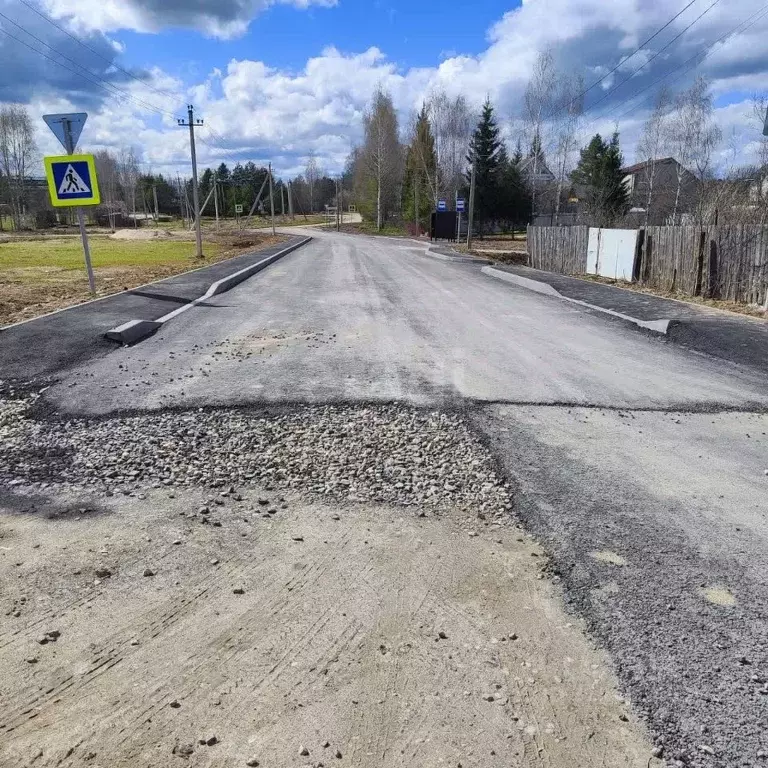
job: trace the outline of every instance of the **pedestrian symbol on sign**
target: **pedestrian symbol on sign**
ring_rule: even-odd
[[[59,189],[59,196],[76,193],[83,193],[90,194],[90,189],[83,180],[71,164],[69,164],[64,175],[64,179]]]
[[[92,155],[70,155],[57,157],[48,157],[44,159],[46,172],[52,204],[57,207],[67,206],[100,205],[100,197],[94,160]]]

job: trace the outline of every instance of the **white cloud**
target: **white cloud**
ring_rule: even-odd
[[[59,18],[67,18],[76,29],[88,31],[97,30],[102,32],[126,29],[149,33],[156,33],[167,27],[183,27],[192,28],[212,37],[231,38],[244,34],[255,17],[271,6],[281,4],[303,9],[313,6],[334,7],[338,0],[197,0],[193,2],[186,0],[43,0],[50,13]]]
[[[404,119],[437,86],[453,95],[464,94],[476,109],[488,95],[496,105],[498,118],[507,122],[519,113],[522,94],[538,52],[550,47],[562,72],[583,72],[588,85],[622,62],[610,79],[589,91],[584,139],[597,131],[610,134],[618,117],[626,161],[634,160],[634,146],[655,92],[654,82],[668,73],[673,88],[683,87],[699,71],[711,77],[715,96],[737,92],[744,94],[765,87],[768,57],[763,41],[768,31],[768,15],[758,16],[763,0],[734,0],[718,4],[667,50],[649,63],[649,59],[707,8],[708,2],[697,3],[635,56],[624,58],[672,17],[668,0],[524,0],[521,7],[505,14],[488,32],[488,47],[477,56],[452,55],[430,67],[400,69],[379,47],[346,54],[332,46],[311,57],[299,71],[283,71],[263,61],[234,59],[201,82],[190,84],[175,107],[193,100],[208,128],[201,131],[201,162],[273,159],[280,173],[297,173],[311,149],[318,154],[321,164],[331,171],[339,171],[352,145],[361,139],[363,110],[378,84],[389,90]],[[214,13],[218,30],[230,34],[272,0],[199,0],[191,12],[186,0],[46,0],[59,13],[73,13],[76,7],[87,9],[94,26],[102,28],[183,23],[173,14],[184,13],[183,24],[193,26]],[[105,112],[114,118],[111,134],[101,134],[106,145],[145,144],[145,155],[158,168],[187,163],[188,150],[177,131],[148,120],[146,113],[109,106]],[[719,108],[716,116],[730,140],[735,134],[746,159],[756,128],[745,117],[747,109]],[[706,55],[698,69],[675,71],[691,57]],[[744,21],[742,30],[719,44],[714,41]],[[313,0],[298,0],[292,4],[305,8]],[[226,138],[225,146],[210,150],[219,143],[217,136]],[[635,69],[648,62],[648,66],[629,79]],[[590,105],[605,97],[594,111]]]

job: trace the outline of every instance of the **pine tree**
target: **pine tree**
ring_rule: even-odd
[[[501,194],[501,170],[508,162],[507,154],[499,135],[499,129],[495,121],[493,107],[488,99],[483,106],[480,120],[470,142],[469,153],[467,158],[470,165],[475,164],[475,205],[474,216],[481,237],[487,222],[497,218],[502,207]],[[471,169],[467,177],[471,180]]]
[[[581,150],[579,164],[571,175],[572,182],[584,188],[583,195],[587,213],[592,221],[599,226],[607,227],[626,214],[629,206],[629,197],[621,171],[623,159],[619,144],[619,136],[616,131],[608,143],[599,134],[595,135],[587,146]]]
[[[414,128],[411,142],[407,149],[405,172],[402,194],[402,207],[403,215],[407,221],[413,221],[422,229],[428,221],[431,211],[435,210],[436,198],[435,182],[437,162],[434,140],[426,106],[424,106],[418,116]]]

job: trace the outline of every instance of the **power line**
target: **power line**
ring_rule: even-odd
[[[13,39],[42,56],[73,73],[85,78],[104,89],[109,88],[114,95],[122,95],[143,106],[160,114],[173,115],[135,96],[93,73],[73,59],[57,50],[47,43],[1,12],[0,17],[11,23],[25,34],[54,53],[87,73],[89,77],[56,61],[44,52],[37,49],[0,27],[0,30]]]
[[[637,68],[618,84],[606,93],[596,102],[590,106],[590,110],[607,99],[621,87],[672,45],[689,30],[720,2],[720,0],[714,0],[703,12],[679,33],[645,62],[641,66]]]
[[[646,91],[661,83],[679,70],[683,69],[677,80],[693,68],[699,65],[714,52],[716,46],[735,34],[744,32],[758,22],[768,14],[768,3],[760,9],[712,42],[707,44],[704,48],[689,58],[649,84],[615,104],[604,114],[592,119],[587,125],[591,125],[598,121],[606,119],[619,107],[633,100]],[[630,108],[615,119],[620,120],[635,110],[637,105]]]
[[[23,45],[32,51],[42,56],[52,62],[57,66],[82,78],[113,96],[119,96],[129,100],[139,106],[159,114],[173,115],[138,99],[126,91],[110,84],[106,81],[101,82],[67,66],[56,60],[44,52],[35,48],[28,43],[12,34],[2,27],[0,27],[0,31],[10,38]]]
[[[26,0],[18,0],[24,5],[75,42],[127,76],[144,85],[160,95],[176,99],[177,96],[165,90],[154,87],[136,75],[121,67],[117,64],[59,24],[39,9]]]
[[[612,69],[581,92],[565,105],[561,107],[556,108],[548,115],[543,119],[548,120],[558,112],[569,108],[580,99],[597,86],[613,74],[624,64],[642,50],[654,39],[667,28],[689,8],[698,0],[690,0],[686,6],[668,21],[652,35],[639,45],[632,53],[625,57]]]

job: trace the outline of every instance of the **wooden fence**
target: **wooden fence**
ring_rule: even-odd
[[[634,274],[638,276],[640,283],[659,290],[744,303],[761,304],[766,301],[768,290],[768,225],[712,225],[708,226],[649,227],[640,230],[640,238]],[[588,227],[583,226],[567,227],[528,227],[528,251],[530,265],[540,269],[567,274],[585,274],[587,270]]]
[[[550,227],[535,227],[529,226],[527,230],[527,246],[530,266],[542,270],[566,274],[585,274],[587,269],[588,226]]]

